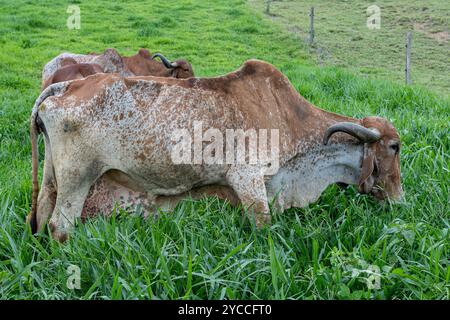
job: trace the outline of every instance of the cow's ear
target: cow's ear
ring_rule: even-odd
[[[372,188],[374,180],[372,176],[375,166],[374,162],[375,160],[375,153],[371,146],[367,142],[364,146],[364,153],[362,162],[361,171],[359,182],[359,188],[361,192],[365,193],[369,193]]]

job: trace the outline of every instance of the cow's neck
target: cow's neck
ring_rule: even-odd
[[[339,122],[351,122],[361,124],[361,120],[354,118],[327,111],[310,104],[305,100],[307,105],[303,107],[307,109],[304,113],[310,115],[303,118],[296,118],[293,122],[294,124],[289,133],[291,140],[292,138],[294,148],[290,150],[284,155],[280,159],[282,163],[292,158],[292,156],[310,149],[315,148],[318,142],[322,141],[326,130],[331,126]],[[346,134],[338,134],[332,139],[342,141],[355,141],[357,140]],[[305,99],[300,96],[303,101]]]
[[[280,169],[277,174],[271,177],[266,183],[268,195],[270,199],[275,198],[278,205],[279,209],[287,209],[291,207],[304,207],[318,199],[323,191],[330,185],[339,182],[350,184],[357,184],[360,173],[360,167],[363,155],[363,146],[349,143],[339,143],[326,146],[319,144],[305,152],[299,154],[293,158]]]

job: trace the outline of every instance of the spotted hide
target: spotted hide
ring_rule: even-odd
[[[273,201],[278,210],[294,207],[303,207],[316,200],[327,186],[337,182],[357,185],[361,192],[370,193],[381,199],[399,199],[402,194],[400,178],[400,141],[398,133],[391,123],[384,119],[376,117],[356,119],[325,111],[311,104],[298,93],[286,77],[270,63],[250,59],[237,71],[220,77],[179,79],[155,77],[124,77],[114,74],[97,74],[84,79],[54,84],[47,88],[36,101],[31,118],[34,193],[31,221],[39,231],[48,219],[53,236],[62,241],[66,239],[76,219],[81,216],[87,195],[92,185],[103,175],[109,182],[111,199],[131,201],[133,205],[139,203],[146,208],[156,205],[172,205],[191,192],[203,194],[212,191],[239,201],[248,212],[255,215],[258,227],[270,221],[269,202]],[[214,128],[225,135],[226,130],[252,130],[269,129],[278,130],[279,146],[276,171],[266,175],[268,163],[174,163],[173,152],[178,141],[173,139],[173,133],[181,129],[194,137],[195,125],[200,122],[205,128]],[[45,161],[42,185],[38,196],[37,134],[44,133],[45,149]],[[54,188],[58,194],[54,200]]]

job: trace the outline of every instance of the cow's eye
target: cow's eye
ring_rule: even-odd
[[[398,153],[400,149],[400,147],[398,143],[397,143],[390,145],[390,148],[396,153]]]

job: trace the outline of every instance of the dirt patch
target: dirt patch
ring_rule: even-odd
[[[449,32],[445,31],[435,32],[431,32],[427,26],[423,23],[414,23],[414,30],[422,33],[431,38],[432,38],[440,43],[444,43],[450,40],[450,36]]]

